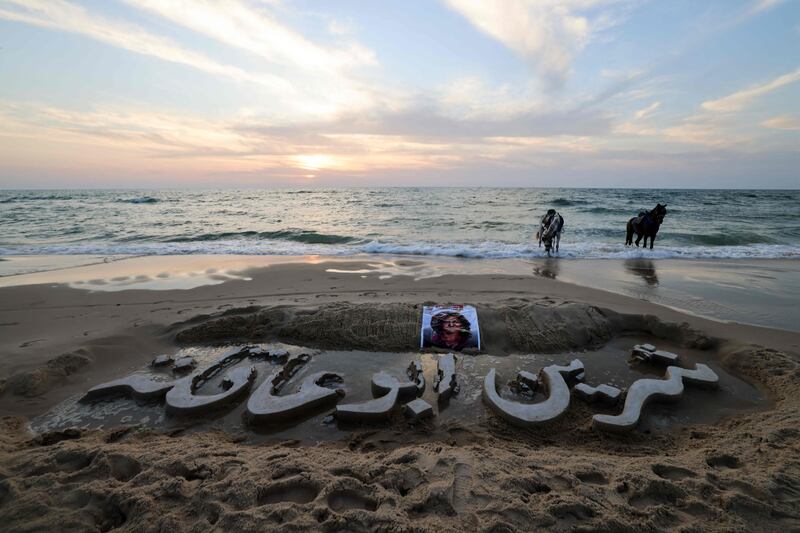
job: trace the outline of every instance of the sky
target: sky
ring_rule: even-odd
[[[100,188],[429,186],[800,188],[800,0],[417,0],[389,1],[353,0],[0,0],[0,188]]]

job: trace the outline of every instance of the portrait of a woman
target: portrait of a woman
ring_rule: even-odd
[[[453,350],[460,351],[469,344],[472,336],[471,331],[471,324],[464,316],[456,312],[441,312],[431,316],[430,326],[433,331],[431,338],[431,344],[438,347]]]

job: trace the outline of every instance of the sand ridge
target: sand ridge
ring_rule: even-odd
[[[198,317],[171,326],[179,343],[246,342],[277,339],[287,342],[320,348],[336,348],[397,351],[415,349],[419,344],[421,310],[424,304],[398,303],[363,303],[338,302],[329,304],[302,307],[290,306],[232,308],[216,315]],[[479,304],[481,334],[484,345],[482,352],[503,353],[512,350],[523,352],[548,353],[597,346],[624,332],[646,332],[660,338],[668,338],[685,345],[709,350],[715,342],[685,322],[679,324],[667,323],[652,315],[625,314],[583,303],[546,297],[537,301],[511,299],[490,304]]]

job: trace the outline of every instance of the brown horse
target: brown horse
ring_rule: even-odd
[[[650,249],[652,250],[656,235],[667,213],[666,204],[662,206],[659,202],[654,209],[648,212],[641,212],[638,217],[634,217],[629,220],[627,224],[626,246],[633,244],[633,233],[637,233],[637,238],[634,244],[638,247],[643,236],[644,238],[644,247],[647,248],[647,239],[650,238]]]

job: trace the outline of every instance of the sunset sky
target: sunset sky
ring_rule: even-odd
[[[800,0],[689,1],[603,0],[317,0],[0,0],[0,187],[292,187],[352,185],[454,185],[798,188],[800,173]]]

